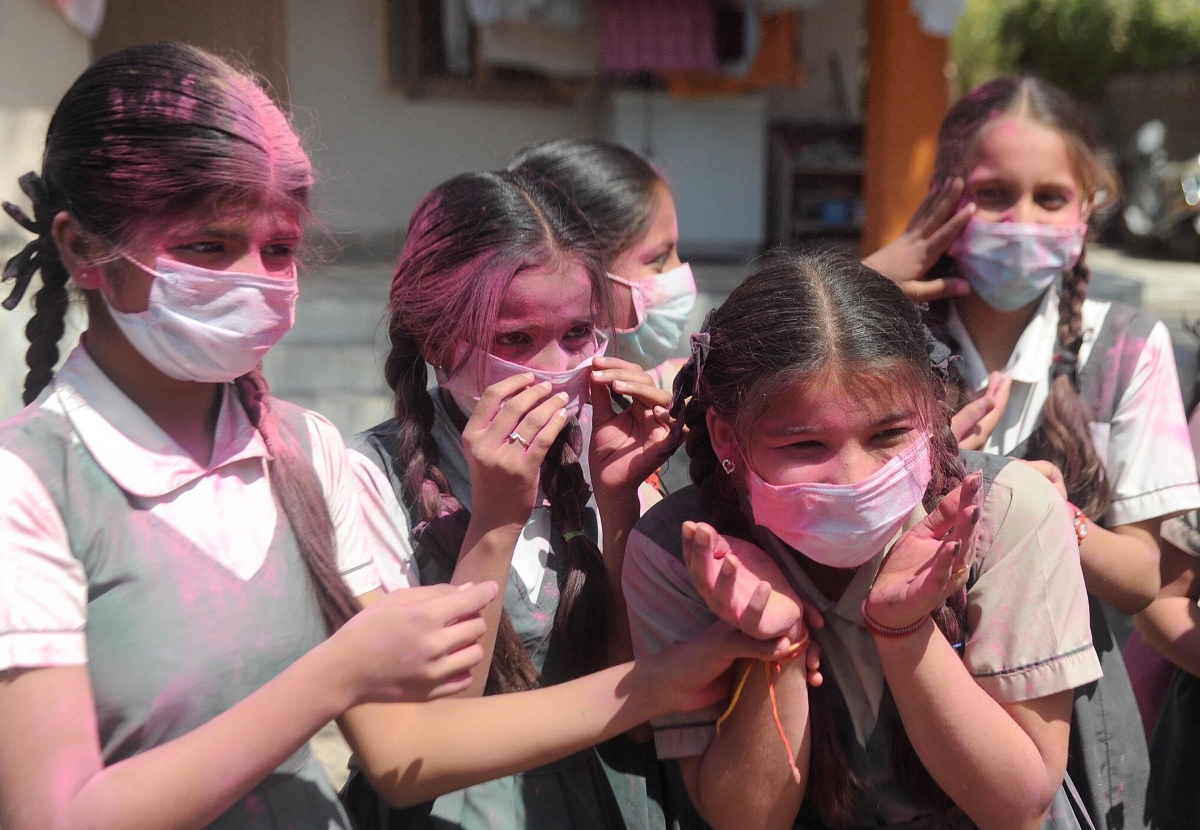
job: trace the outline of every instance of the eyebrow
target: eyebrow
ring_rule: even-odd
[[[768,436],[786,436],[819,434],[827,431],[821,427],[801,424],[786,425],[778,429],[769,431]],[[870,428],[876,428],[885,426],[914,416],[914,410],[904,410],[891,413],[871,423]]]
[[[663,255],[668,254],[676,248],[677,242],[674,240],[670,240],[665,243],[648,249],[644,251],[643,256],[653,255],[653,259]]]

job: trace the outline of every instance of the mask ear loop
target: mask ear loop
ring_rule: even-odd
[[[630,291],[635,311],[635,324],[629,328],[613,327],[613,331],[623,334],[628,334],[637,331],[645,323],[645,304],[643,291],[637,283],[607,272],[606,277],[611,281],[627,287]]]

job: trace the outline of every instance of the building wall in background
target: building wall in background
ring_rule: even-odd
[[[381,236],[384,248],[394,232],[402,231],[419,200],[438,183],[460,172],[502,167],[517,149],[527,144],[563,136],[595,136],[598,118],[596,102],[589,99],[570,107],[438,99],[410,100],[384,84],[383,4],[375,0],[290,0],[287,17],[289,68],[291,99],[299,126],[308,134],[308,145],[322,179],[317,196],[318,217],[332,231]]]
[[[88,39],[71,28],[42,0],[0,0],[0,118],[0,198],[21,204],[29,211],[29,205],[17,187],[17,177],[31,170],[39,170],[49,118],[60,97],[91,60]],[[37,277],[23,303],[15,312],[0,311],[0,418],[6,418],[21,408],[21,393],[24,377],[25,325],[31,315],[31,299],[38,285]],[[0,267],[30,239],[29,234],[0,213]],[[77,326],[73,325],[61,348],[64,355],[77,337]],[[0,286],[0,298],[7,296],[9,285]]]

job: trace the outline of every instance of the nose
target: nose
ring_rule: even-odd
[[[1040,210],[1030,195],[1022,198],[1017,202],[1005,213],[1004,220],[1024,224],[1036,224],[1040,216]]]
[[[287,267],[277,258],[269,258],[265,252],[252,247],[243,252],[232,262],[222,269],[236,272],[277,279],[290,279],[294,274],[294,267]]]
[[[828,483],[840,485],[855,484],[869,477],[882,466],[878,459],[873,456],[860,446],[850,444],[839,455],[837,468],[831,471],[833,480]]]
[[[582,359],[578,354],[574,354],[564,349],[558,340],[554,340],[549,343],[531,359],[527,365],[532,369],[549,372],[562,372],[572,370]]]

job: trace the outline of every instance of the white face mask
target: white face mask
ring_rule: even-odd
[[[923,434],[873,474],[856,484],[838,485],[807,483],[784,485],[770,485],[749,468],[748,472],[749,498],[755,523],[768,529],[788,545],[818,563],[835,568],[857,568],[879,553],[923,499],[931,479],[930,448],[928,437]]]
[[[673,269],[638,281],[630,281],[612,274],[607,275],[610,280],[630,288],[636,312],[636,324],[630,329],[616,331],[615,336],[618,346],[618,356],[636,363],[646,369],[653,369],[671,357],[682,338],[696,299],[697,291],[690,265],[685,263]]]
[[[293,326],[298,289],[294,269],[289,276],[274,277],[231,271],[216,271],[161,258],[153,270],[131,258],[127,260],[153,277],[146,311],[130,313],[115,310],[104,293],[100,292],[116,325],[141,355],[165,375],[180,380],[204,382],[228,382],[257,368],[266,352]]]
[[[988,305],[1000,311],[1013,311],[1034,302],[1055,282],[1064,271],[1073,267],[1078,261],[1083,249],[1087,226],[1083,223],[1062,226],[1003,222],[989,222],[972,219],[948,251],[958,263],[973,291]]]
[[[563,392],[568,393],[568,400],[564,407],[572,418],[578,414],[584,405],[590,401],[592,364],[595,357],[604,355],[608,344],[608,340],[600,340],[594,353],[570,370],[559,372],[543,371],[511,362],[490,354],[484,354],[476,350],[453,376],[448,376],[439,366],[435,371],[438,384],[449,392],[462,412],[469,417],[473,412],[483,393],[489,386],[513,376],[525,373],[533,374],[537,381],[549,381],[552,385],[551,395]]]

